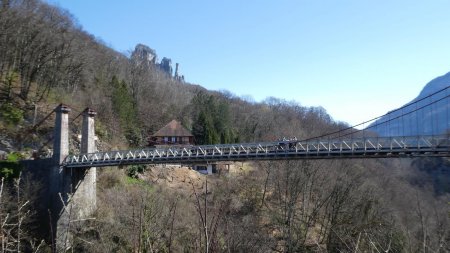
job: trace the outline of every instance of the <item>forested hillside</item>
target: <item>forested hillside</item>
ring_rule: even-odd
[[[264,162],[236,165],[236,171],[212,176],[197,175],[185,168],[173,169],[144,166],[102,169],[98,176],[98,209],[92,219],[73,225],[73,248],[63,250],[79,252],[444,252],[450,251],[449,195],[440,191],[438,196],[425,176],[419,184],[411,179],[422,177],[421,171],[411,167],[412,160],[387,160],[359,160]],[[39,221],[33,220],[33,205],[39,204],[34,195],[45,183],[18,178],[17,159],[30,157],[32,151],[51,149],[52,122],[33,128],[34,123],[39,122],[60,102],[72,108],[71,115],[76,115],[87,106],[97,111],[96,132],[101,150],[147,145],[147,137],[173,119],[177,119],[192,132],[198,144],[265,141],[288,137],[307,138],[348,127],[345,123],[334,121],[322,107],[305,107],[298,103],[270,97],[261,103],[249,102],[226,91],[209,91],[198,85],[186,83],[168,70],[169,58],[160,63],[153,49],[154,58],[142,57],[142,44],[129,57],[113,50],[81,28],[67,12],[37,0],[2,0],[0,6],[0,148],[7,160],[0,164],[3,178],[0,194],[0,236],[2,252],[19,251],[48,252],[54,249],[50,239],[38,235]],[[74,121],[70,145],[75,149],[79,128]],[[180,187],[167,187],[176,180]]]

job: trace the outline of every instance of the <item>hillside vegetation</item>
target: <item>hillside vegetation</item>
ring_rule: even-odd
[[[444,192],[437,194],[427,176],[411,166],[412,160],[350,160],[262,162],[237,165],[236,171],[207,177],[186,169],[164,169],[147,166],[101,169],[98,178],[98,209],[92,219],[73,227],[73,251],[79,252],[450,252],[449,195]],[[37,128],[32,126],[42,119],[60,102],[72,107],[71,119],[87,107],[97,110],[96,130],[100,150],[114,149],[147,145],[147,137],[173,119],[177,119],[194,134],[199,144],[241,142],[270,141],[285,137],[308,138],[348,127],[345,123],[334,121],[322,107],[305,107],[296,102],[270,98],[260,103],[247,101],[227,91],[209,91],[198,85],[186,83],[181,79],[174,77],[154,62],[143,62],[117,52],[83,30],[66,11],[37,0],[1,0],[0,11],[0,148],[10,158],[1,171],[4,178],[0,192],[0,236],[2,252],[20,251],[47,252],[53,249],[49,238],[43,238],[36,232],[40,222],[33,219],[33,205],[39,204],[34,195],[42,185],[19,177],[16,168],[18,156],[28,158],[33,150],[51,150],[52,117]],[[72,125],[71,147],[77,148],[77,135],[81,128],[76,120]],[[178,180],[180,187],[168,187],[167,181]],[[412,179],[422,178],[419,184]]]

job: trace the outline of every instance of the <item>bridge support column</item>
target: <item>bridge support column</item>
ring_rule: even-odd
[[[69,120],[68,113],[72,110],[61,103],[55,110],[56,116],[55,120],[53,150],[53,164],[50,177],[50,209],[51,215],[52,237],[58,248],[64,247],[67,244],[68,238],[69,217],[66,213],[64,206],[68,204],[70,189],[70,174],[61,166],[65,158],[69,153]]]
[[[65,158],[69,153],[69,135],[68,112],[71,110],[67,107],[59,106],[56,111],[54,154],[53,158],[55,166],[53,170],[52,179],[52,202],[51,206],[53,225],[54,231],[53,236],[56,240],[56,251],[64,251],[72,246],[73,236],[71,232],[72,229],[82,226],[85,220],[91,217],[96,208],[96,168],[65,168],[61,166]],[[87,108],[83,113],[82,136],[80,151],[82,153],[90,153],[96,151],[95,142],[95,136],[94,117],[97,113]]]
[[[65,105],[61,104],[55,109],[56,115],[54,131],[53,154],[53,159],[57,165],[61,165],[65,157],[69,154],[69,122],[68,113],[72,110]]]
[[[72,182],[75,187],[74,189],[74,196],[73,201],[77,207],[74,216],[77,219],[85,219],[90,217],[96,208],[96,170],[95,166],[90,168],[83,168],[75,169],[72,173]],[[95,130],[94,119],[96,112],[88,108],[83,113],[82,133],[80,153],[92,153],[96,151],[95,140]]]
[[[207,164],[207,173],[208,175],[212,175],[213,173],[213,165],[211,164]]]

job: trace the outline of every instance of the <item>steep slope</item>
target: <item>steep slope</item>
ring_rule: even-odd
[[[371,124],[368,128],[381,136],[403,136],[426,135],[436,135],[445,133],[450,127],[449,123],[450,115],[450,99],[447,97],[450,93],[450,72],[434,79],[427,84],[416,98],[399,109],[392,111],[383,117]]]
[[[436,78],[430,81],[423,89],[417,98],[412,101],[415,101],[424,97],[437,91],[447,87],[450,85],[450,72],[448,72],[448,73],[442,76]]]

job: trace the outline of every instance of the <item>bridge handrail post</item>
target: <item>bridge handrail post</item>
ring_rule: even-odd
[[[328,155],[332,154],[331,153],[331,139],[329,135],[328,137]]]

